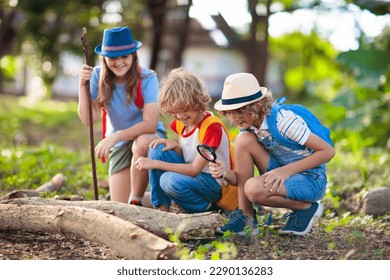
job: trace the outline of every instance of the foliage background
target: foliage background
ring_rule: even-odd
[[[386,27],[380,36],[373,39],[361,32],[359,36],[359,49],[343,52],[337,51],[328,41],[322,38],[314,31],[309,34],[294,32],[278,38],[269,38],[268,46],[269,58],[279,71],[283,90],[276,94],[288,96],[288,102],[298,102],[307,106],[331,129],[337,155],[328,165],[329,184],[323,201],[326,209],[326,220],[322,226],[328,231],[347,226],[355,229],[362,225],[377,222],[388,225],[389,217],[367,217],[361,211],[362,196],[370,189],[382,186],[390,187],[390,39],[390,28]],[[64,50],[80,52],[79,26],[89,26],[89,38],[91,45],[97,45],[102,31],[107,25],[97,24],[104,13],[104,1],[19,1],[17,6],[11,7],[8,2],[0,2],[0,30],[5,26],[5,15],[13,11],[23,14],[23,20],[11,45],[3,40],[0,46],[0,69],[3,82],[12,81],[16,72],[20,69],[20,58],[30,67],[34,67],[44,80],[49,94],[32,105],[26,96],[17,97],[0,94],[0,195],[16,189],[34,189],[48,181],[57,173],[64,173],[67,183],[58,194],[79,194],[88,199],[93,199],[90,159],[87,128],[82,125],[77,115],[77,101],[59,101],[51,98],[50,87],[59,71],[58,64],[59,53]],[[147,15],[147,1],[121,1],[126,8],[123,12],[124,23],[137,23],[137,37],[141,38],[148,24]],[[389,13],[389,5],[380,6],[383,1],[345,1],[344,10],[348,3],[354,3],[378,15]],[[107,195],[107,166],[97,161],[99,192],[102,199]],[[274,1],[283,3],[286,10],[304,6],[306,2],[318,5],[325,1]],[[95,123],[95,139],[100,139],[100,123]],[[47,72],[43,66],[48,60],[52,66]],[[237,134],[237,129],[229,128],[232,135]],[[165,123],[169,123],[169,118],[163,118]],[[359,239],[360,233],[355,233],[355,238]],[[378,258],[383,257],[378,250]]]

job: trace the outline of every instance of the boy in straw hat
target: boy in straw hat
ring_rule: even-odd
[[[95,48],[95,53],[99,54],[101,65],[94,68],[88,65],[82,65],[80,72],[79,99],[79,117],[85,125],[89,125],[88,112],[88,95],[91,94],[93,110],[93,122],[97,119],[102,108],[108,116],[102,120],[106,123],[107,130],[103,139],[96,146],[95,150],[97,157],[103,159],[109,157],[109,176],[110,196],[112,201],[127,202],[138,205],[147,204],[147,201],[143,202],[143,198],[148,182],[148,171],[135,169],[131,163],[141,156],[146,156],[148,152],[148,147],[152,140],[160,137],[166,137],[166,132],[159,118],[159,110],[157,102],[159,88],[156,74],[150,70],[140,66],[138,61],[137,50],[141,47],[142,43],[133,39],[131,31],[128,27],[117,27],[104,30],[102,43]],[[90,92],[87,92],[86,84],[90,80]]]
[[[253,229],[252,233],[257,233],[257,224],[256,213],[253,208],[253,203],[265,206],[291,209],[287,223],[278,233],[283,234],[305,235],[310,231],[314,218],[322,216],[323,206],[317,201],[323,197],[327,182],[325,163],[332,159],[335,153],[333,147],[312,132],[304,120],[299,116],[288,110],[281,109],[277,115],[276,127],[284,136],[304,146],[304,149],[292,149],[278,143],[270,132],[266,121],[273,103],[272,94],[268,89],[259,85],[257,79],[250,73],[236,73],[227,77],[225,81],[221,99],[214,106],[222,115],[228,117],[232,124],[239,126],[240,132],[234,142],[235,164],[235,170],[230,170],[222,162],[210,163],[210,170],[215,178],[222,176],[230,183],[238,186],[239,208],[230,216],[230,220],[217,230],[219,234],[229,231],[236,233],[243,233],[245,227],[249,226]],[[254,177],[254,165],[258,168],[261,175]]]

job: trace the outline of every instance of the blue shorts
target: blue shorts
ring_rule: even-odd
[[[327,183],[327,179],[324,166],[319,166],[321,167],[312,169],[293,175],[287,179],[284,183],[287,191],[286,196],[287,199],[300,200],[298,201],[314,202],[320,200],[324,196],[326,188]],[[267,172],[282,166],[271,153],[270,158],[266,171]]]

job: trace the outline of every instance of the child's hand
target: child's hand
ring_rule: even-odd
[[[219,178],[223,178],[225,177],[227,173],[227,169],[223,162],[217,159],[215,163],[213,162],[209,162],[209,168],[210,172],[213,177],[219,179]]]
[[[174,149],[179,145],[175,141],[163,138],[159,138],[161,139],[157,139],[153,140],[149,146],[151,148],[156,148],[159,144],[163,144],[166,146],[161,150],[163,151],[172,150],[170,149]]]
[[[104,159],[108,157],[110,150],[116,143],[117,141],[116,136],[115,134],[111,134],[111,135],[103,139],[96,145],[95,150],[96,155],[100,160],[100,158],[104,158]]]
[[[284,187],[284,183],[291,175],[288,169],[287,169],[280,167],[265,173],[264,172],[265,179],[264,183],[264,187],[269,189],[270,192],[280,192],[281,188]]]
[[[136,169],[140,170],[147,169],[145,170],[154,169],[158,167],[155,165],[156,161],[146,157],[139,157],[134,164],[135,168],[138,168]]]
[[[81,68],[79,74],[80,83],[83,84],[84,84],[91,79],[93,68],[94,67],[84,64]]]

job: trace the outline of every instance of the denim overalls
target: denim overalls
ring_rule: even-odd
[[[314,202],[322,198],[325,192],[327,181],[325,163],[319,166],[291,176],[284,183],[287,190],[286,198],[290,199],[310,202]],[[280,144],[270,135],[266,136],[263,138],[258,136],[255,131],[248,129],[247,131],[254,134],[258,140],[270,153],[270,158],[267,167],[266,172],[299,160],[305,156],[294,153]]]

